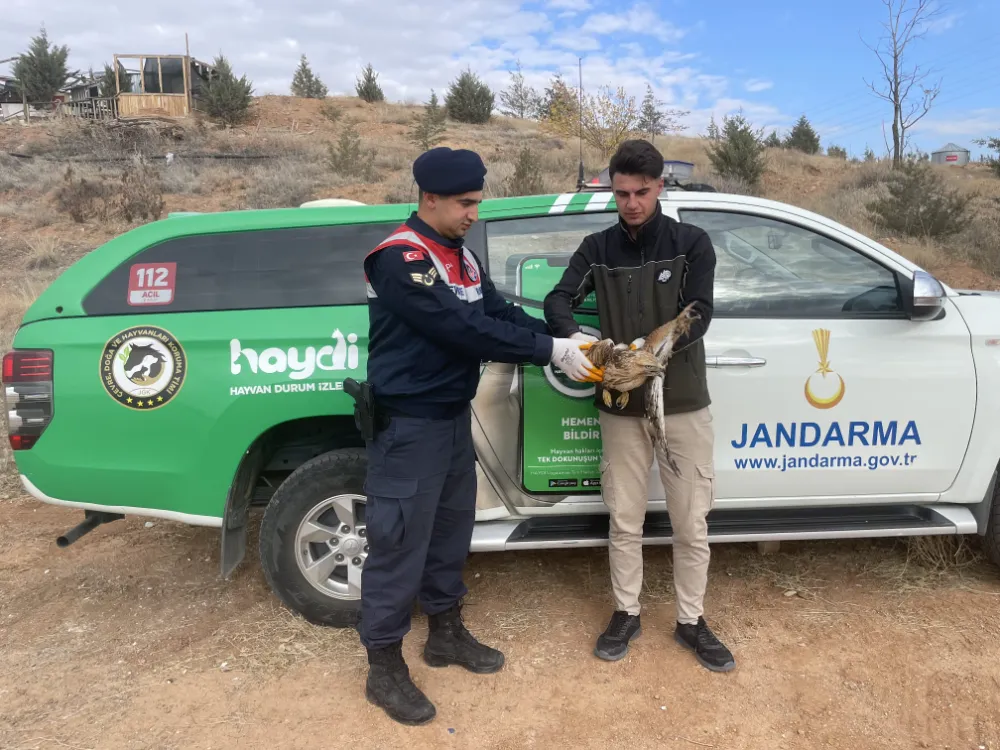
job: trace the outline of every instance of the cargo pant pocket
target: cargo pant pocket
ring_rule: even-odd
[[[599,466],[601,478],[601,488],[602,498],[606,506],[609,510],[614,511],[615,507],[615,488],[611,466],[611,461],[602,455]]]
[[[365,518],[368,540],[371,545],[384,549],[397,549],[403,547],[408,542],[407,530],[411,525],[418,485],[417,478],[406,478],[379,476],[369,476],[365,482],[364,489],[367,499],[365,510]]]
[[[693,512],[706,513],[715,507],[715,486],[714,463],[697,465],[697,474],[695,478],[695,484],[693,502]]]

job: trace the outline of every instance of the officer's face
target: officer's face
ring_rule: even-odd
[[[640,226],[653,215],[663,184],[662,178],[654,179],[644,175],[632,175],[616,173],[612,179],[612,188],[619,214],[629,226]]]
[[[435,227],[439,233],[450,239],[457,239],[465,236],[474,221],[478,221],[478,208],[483,196],[482,191],[475,191],[455,196],[430,196],[437,226]]]

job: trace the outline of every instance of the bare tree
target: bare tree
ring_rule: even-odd
[[[890,103],[893,108],[892,145],[886,142],[887,149],[891,150],[894,167],[901,164],[907,143],[907,132],[929,112],[933,102],[940,92],[940,82],[929,87],[923,83],[931,71],[922,71],[919,65],[906,68],[907,51],[911,44],[925,35],[932,20],[943,12],[934,0],[882,0],[888,12],[888,21],[882,24],[886,32],[875,47],[865,43],[876,55],[882,67],[881,86],[876,86],[874,82],[865,82],[876,95]]]

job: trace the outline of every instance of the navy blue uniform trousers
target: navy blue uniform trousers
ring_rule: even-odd
[[[368,466],[364,490],[367,497],[365,513],[369,551],[362,573],[362,610],[359,636],[364,647],[376,648],[401,640],[410,628],[411,610],[416,599],[428,616],[446,610],[467,593],[462,576],[475,522],[476,488],[475,454],[471,431],[471,412],[468,406],[454,419],[433,419],[392,416],[387,427],[367,444]]]

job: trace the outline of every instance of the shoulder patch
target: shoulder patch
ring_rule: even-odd
[[[403,252],[403,257],[404,261],[409,262],[424,260],[426,259],[424,252],[420,250],[412,250]]]
[[[419,284],[426,286],[432,286],[434,283],[438,275],[437,269],[432,267],[427,273],[411,273],[410,276],[413,282]]]

